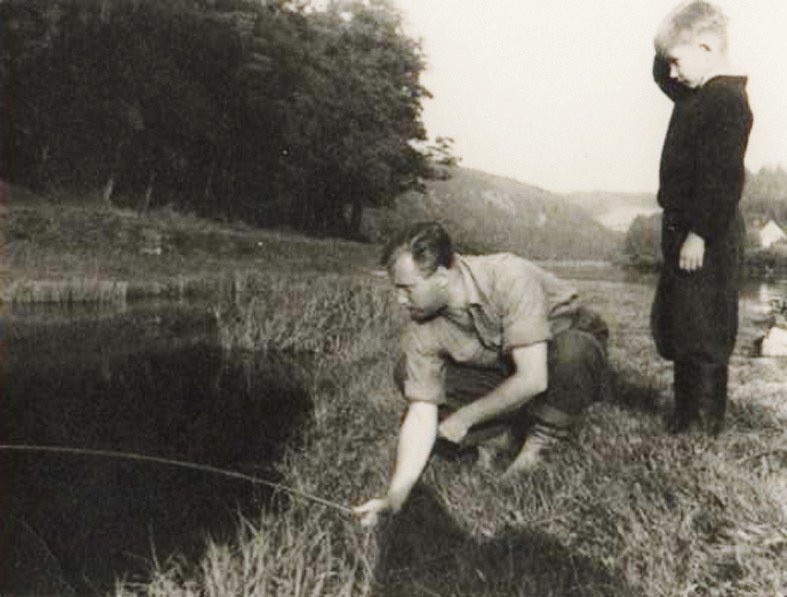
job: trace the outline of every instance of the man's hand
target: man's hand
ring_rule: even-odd
[[[703,238],[693,232],[689,232],[681,248],[679,260],[679,266],[681,270],[692,272],[702,268],[703,264],[705,248],[705,242]]]
[[[353,508],[353,514],[360,519],[361,526],[369,528],[373,528],[378,522],[380,514],[392,511],[393,507],[391,501],[387,496],[382,498],[375,498],[370,500],[359,506]]]
[[[353,508],[354,515],[360,518],[361,525],[365,527],[373,527],[377,524],[380,515],[387,512],[396,513],[401,509],[413,487],[419,478],[427,462],[433,446],[437,432],[437,404],[417,401],[410,404],[400,428],[396,462],[388,491],[384,497],[372,499],[361,505]]]
[[[458,444],[464,439],[472,425],[465,420],[460,411],[457,411],[441,422],[438,428],[438,436],[451,442]]]

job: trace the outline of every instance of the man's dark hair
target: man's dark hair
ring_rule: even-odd
[[[415,264],[424,276],[432,275],[441,266],[450,267],[453,261],[453,248],[451,239],[446,230],[438,222],[422,222],[413,225],[404,230],[394,237],[386,246],[382,255],[381,264],[389,269],[402,254],[408,252],[412,255]]]

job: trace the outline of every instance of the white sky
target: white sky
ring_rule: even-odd
[[[393,0],[403,13],[407,34],[422,41],[429,67],[421,80],[435,97],[426,102],[423,116],[430,136],[453,136],[455,152],[462,158],[462,165],[512,177],[557,192],[600,190],[656,192],[660,151],[672,105],[651,80],[653,37],[660,20],[678,2],[674,0]],[[733,62],[749,76],[748,92],[755,120],[746,160],[748,169],[756,171],[762,166],[787,165],[787,0],[717,0],[731,19],[731,54]]]

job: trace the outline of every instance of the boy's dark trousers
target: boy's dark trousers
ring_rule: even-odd
[[[688,231],[665,212],[662,231],[662,246],[664,262],[654,302],[651,321],[653,335],[660,355],[674,362],[674,384],[675,408],[670,427],[673,432],[685,431],[696,424],[714,436],[722,430],[727,402],[728,363],[735,343],[738,321],[738,291],[742,265],[741,241],[745,233],[740,215],[731,222],[728,230],[706,246],[703,268],[693,272],[681,271],[678,266],[680,249]]]

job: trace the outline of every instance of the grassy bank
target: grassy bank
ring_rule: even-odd
[[[615,398],[591,408],[572,442],[558,450],[544,469],[508,482],[474,464],[472,457],[434,455],[423,479],[403,511],[372,532],[363,531],[343,510],[292,497],[286,508],[239,520],[234,542],[207,542],[202,559],[158,561],[149,584],[118,584],[117,596],[334,595],[460,595],[710,597],[771,597],[787,593],[787,479],[785,475],[787,373],[781,361],[747,357],[757,329],[744,311],[740,342],[731,367],[731,401],[728,430],[716,441],[697,435],[667,436],[662,429],[670,401],[671,368],[655,355],[646,320],[653,291],[634,284],[587,279],[576,282],[588,302],[598,308],[611,326],[610,358],[617,376]],[[375,261],[374,247],[211,223],[165,211],[141,219],[137,214],[92,206],[28,202],[5,212],[3,292],[30,282],[94,280],[99,295],[103,283],[126,284],[126,296],[213,296],[222,343],[229,349],[267,348],[311,352],[315,357],[307,388],[314,407],[301,441],[277,464],[283,485],[333,501],[343,508],[384,491],[391,469],[402,402],[391,382],[401,320],[386,281],[369,273]]]
[[[139,298],[185,298],[201,296],[224,296],[264,284],[270,272],[316,271],[329,273],[369,269],[375,265],[374,253],[366,245],[333,239],[316,239],[293,233],[258,230],[242,224],[214,222],[167,209],[155,210],[142,217],[136,211],[112,208],[97,202],[54,195],[45,199],[16,188],[6,188],[0,208],[0,299],[7,303],[70,303],[81,302],[116,303]]]
[[[670,400],[670,367],[656,357],[647,330],[648,288],[617,282],[580,281],[582,293],[604,314],[612,329],[610,352],[617,378],[615,399],[593,406],[573,441],[559,450],[543,470],[503,483],[495,473],[475,467],[471,457],[433,457],[423,480],[402,513],[368,534],[340,510],[295,499],[289,510],[239,522],[238,539],[230,544],[209,543],[201,562],[162,565],[149,585],[118,587],[117,595],[382,595],[775,596],[784,594],[787,584],[783,563],[787,550],[787,480],[784,473],[787,374],[777,361],[746,356],[756,330],[745,315],[739,348],[732,363],[729,429],[716,441],[699,435],[669,436],[662,431]],[[234,307],[247,319],[222,319],[226,342],[235,337],[258,344],[290,342],[289,347],[320,352],[312,388],[315,410],[302,447],[289,453],[279,466],[286,485],[348,505],[384,491],[390,469],[402,403],[390,381],[397,340],[397,316],[387,288],[379,280],[325,275],[306,286],[302,279],[288,278],[280,290],[290,298],[277,307],[250,303]],[[288,304],[298,305],[299,321],[270,322]]]

